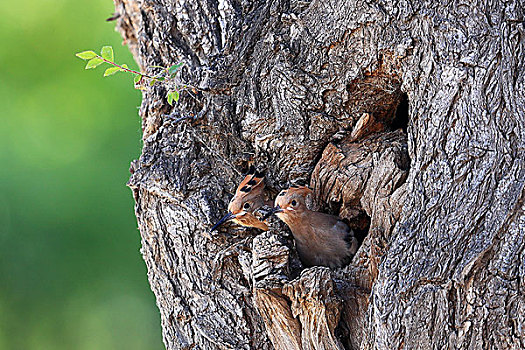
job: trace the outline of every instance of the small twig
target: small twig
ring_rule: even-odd
[[[103,46],[99,55],[93,49],[76,53],[76,56],[83,60],[88,61],[85,69],[95,68],[104,63],[114,66],[105,70],[104,76],[110,76],[120,71],[130,73],[135,75],[134,80],[135,86],[142,90],[145,90],[144,80],[151,86],[157,83],[161,83],[168,90],[166,97],[169,105],[173,105],[173,102],[178,102],[181,93],[187,91],[189,96],[200,103],[196,95],[198,91],[203,91],[192,85],[181,82],[177,75],[178,73],[185,64],[183,61],[169,67],[154,65],[145,69],[151,73],[145,73],[132,69],[128,68],[126,64],[117,64],[114,60],[115,58],[112,46]],[[156,69],[161,69],[161,71],[155,74]]]
[[[145,74],[144,74],[134,70],[126,68],[114,62],[107,60],[100,56],[97,57],[101,59],[105,62],[112,65],[120,68],[125,71],[136,74],[136,75],[140,75],[148,78],[153,79],[155,78],[149,75]]]

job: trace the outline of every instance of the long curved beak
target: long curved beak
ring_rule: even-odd
[[[236,217],[233,213],[229,212],[225,215],[225,216],[218,221],[211,229],[210,232],[212,232],[215,230],[221,225],[226,222],[235,218]]]
[[[263,221],[269,218],[270,216],[283,211],[283,209],[278,205],[273,208],[265,215],[264,214],[263,218],[260,220]]]

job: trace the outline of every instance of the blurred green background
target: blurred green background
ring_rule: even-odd
[[[132,76],[121,73],[103,79],[103,67],[87,71],[83,69],[85,62],[73,56],[77,52],[112,44],[117,61],[136,67],[127,48],[121,45],[121,36],[114,30],[115,22],[104,22],[114,11],[112,0],[18,0],[3,5],[0,26],[0,158],[0,349],[162,349],[159,314],[147,282],[146,268],[139,252],[140,238],[134,215],[131,191],[125,186],[130,161],[140,155],[140,121],[137,108],[140,103],[140,93],[133,89]]]

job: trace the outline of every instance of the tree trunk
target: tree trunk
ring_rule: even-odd
[[[133,190],[148,275],[161,315],[164,341],[168,349],[490,349],[525,348],[525,217],[524,208],[525,158],[524,43],[523,4],[517,1],[453,2],[322,0],[303,1],[293,0],[115,0],[120,31],[143,71],[154,65],[169,66],[183,60],[186,64],[179,79],[198,88],[197,94],[183,93],[173,108],[167,104],[164,87],[156,86],[144,91],[141,109],[144,148],[140,159],[133,163],[129,185]],[[231,225],[211,234],[210,228],[224,213],[245,165],[251,160],[266,173],[267,188],[274,194],[292,183],[305,182],[313,188],[319,209],[346,218],[362,237],[362,245],[350,265],[334,271],[323,267],[301,268],[288,228],[275,220],[267,233]]]

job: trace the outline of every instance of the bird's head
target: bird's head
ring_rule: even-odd
[[[270,214],[274,214],[288,225],[293,224],[296,220],[300,220],[301,216],[308,210],[306,202],[307,202],[307,197],[313,193],[310,188],[303,186],[293,186],[285,190],[281,191],[275,200],[274,207]]]
[[[211,232],[227,221],[232,221],[243,226],[250,227],[255,227],[266,231],[269,227],[264,222],[259,220],[253,213],[265,204],[264,184],[264,175],[256,171],[254,167],[251,167],[248,173],[241,183],[238,187],[234,196],[231,200],[228,206],[228,213],[218,222],[213,227]]]

